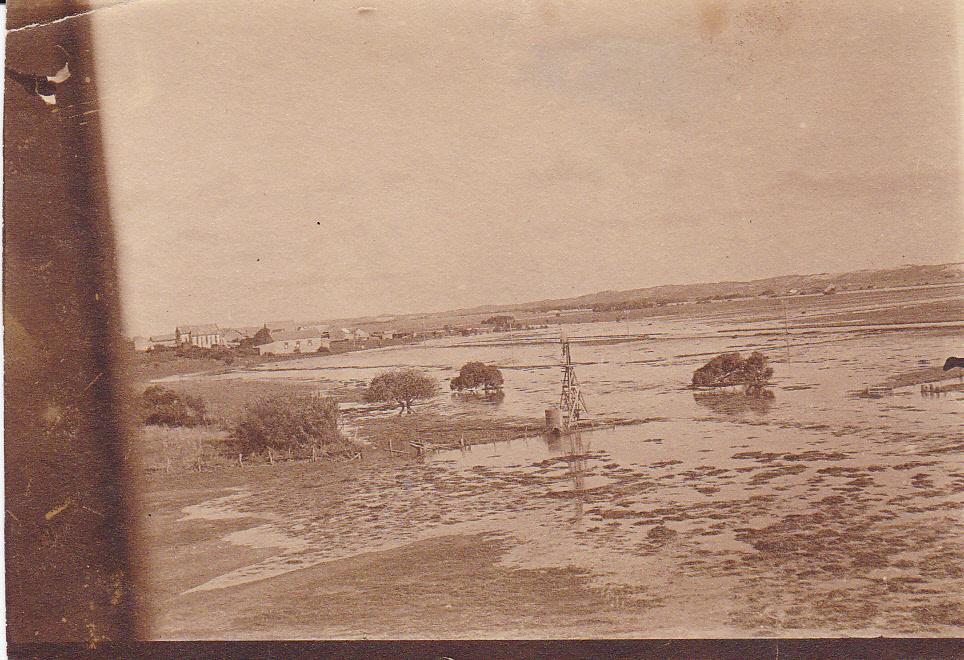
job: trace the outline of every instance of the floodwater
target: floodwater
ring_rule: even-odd
[[[420,464],[406,464],[346,486],[341,498],[313,502],[310,482],[259,485],[256,495],[235,494],[217,502],[216,515],[227,515],[225,507],[265,518],[232,542],[279,549],[276,556],[198,585],[191,591],[227,588],[361,553],[393,548],[434,536],[484,533],[508,541],[502,564],[522,568],[575,567],[587,573],[631,614],[637,635],[961,634],[963,582],[961,515],[964,392],[924,397],[914,386],[877,399],[852,395],[896,373],[941,364],[948,355],[960,354],[961,323],[911,327],[864,326],[796,328],[790,336],[789,356],[782,318],[741,324],[725,319],[664,319],[566,326],[577,371],[598,429],[550,441],[539,435],[435,453]],[[401,365],[416,366],[446,379],[468,360],[492,361],[504,371],[507,394],[496,403],[472,402],[445,393],[421,407],[452,415],[532,418],[535,427],[555,398],[560,378],[558,328],[532,332],[452,338],[416,345],[300,361],[221,377],[316,380],[320,387],[365,381],[380,370]],[[685,388],[693,371],[719,352],[764,350],[775,370],[772,399],[700,394]],[[606,629],[571,632],[606,636]],[[606,420],[636,420],[621,427]]]

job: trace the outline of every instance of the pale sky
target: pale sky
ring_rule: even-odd
[[[533,2],[274,0],[268,3],[139,0],[99,9],[93,18],[113,211],[121,254],[125,312],[130,334],[171,332],[178,321],[250,325],[277,318],[320,319],[379,313],[427,311],[583,294],[599,290],[964,260],[958,21],[953,2],[807,2],[567,1]]]

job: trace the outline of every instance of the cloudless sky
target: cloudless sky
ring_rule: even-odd
[[[664,284],[960,261],[964,256],[960,177],[959,22],[954,2],[826,2],[554,1],[532,2],[277,0],[267,3],[178,0],[140,0],[95,11],[98,80],[129,332],[136,334],[171,332],[176,323],[254,324],[277,318],[320,319],[379,313],[438,310]]]

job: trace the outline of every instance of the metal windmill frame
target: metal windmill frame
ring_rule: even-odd
[[[562,368],[563,372],[563,379],[559,407],[562,413],[564,424],[567,428],[590,414],[581,391],[579,382],[572,364],[569,338],[564,333],[561,337],[563,362]]]

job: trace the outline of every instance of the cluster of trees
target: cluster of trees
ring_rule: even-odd
[[[407,368],[394,370],[380,374],[371,381],[365,393],[365,399],[370,402],[377,403],[395,403],[400,407],[399,415],[406,411],[411,412],[413,403],[417,400],[430,398],[438,393],[437,383],[429,377],[414,369]]]
[[[508,315],[494,315],[482,321],[482,325],[492,325],[496,331],[510,330],[515,320],[514,316]]]
[[[451,379],[450,386],[453,391],[476,390],[481,386],[486,393],[501,390],[504,380],[500,370],[493,365],[487,365],[478,361],[465,363],[461,368],[459,375]]]
[[[631,300],[607,303],[597,303],[592,306],[593,312],[608,312],[650,308],[659,306],[666,303],[651,299],[638,299],[636,300]]]
[[[230,441],[235,451],[246,455],[263,453],[269,449],[280,451],[289,450],[304,454],[314,449],[320,450],[321,454],[349,450],[349,443],[338,430],[338,418],[339,410],[337,402],[333,398],[310,395],[276,395],[258,399],[245,407],[240,419],[230,432]]]
[[[438,385],[436,381],[415,369],[407,368],[393,370],[377,375],[369,384],[365,391],[365,400],[372,403],[392,403],[399,406],[399,414],[406,412],[411,413],[414,403],[419,400],[430,398],[438,394]],[[450,384],[451,389],[459,392],[467,390],[474,391],[481,388],[487,393],[501,391],[504,381],[502,374],[497,367],[475,361],[467,363],[461,367],[459,375],[451,379]]]
[[[192,427],[203,425],[206,421],[206,406],[201,398],[188,395],[181,395],[173,390],[157,385],[146,388],[143,394],[142,406],[142,415],[144,424],[174,427]]]
[[[691,383],[695,386],[724,386],[743,385],[747,394],[759,394],[768,383],[773,374],[773,369],[768,366],[768,358],[758,351],[754,351],[745,359],[739,352],[724,353],[716,356],[705,365],[694,372]]]

